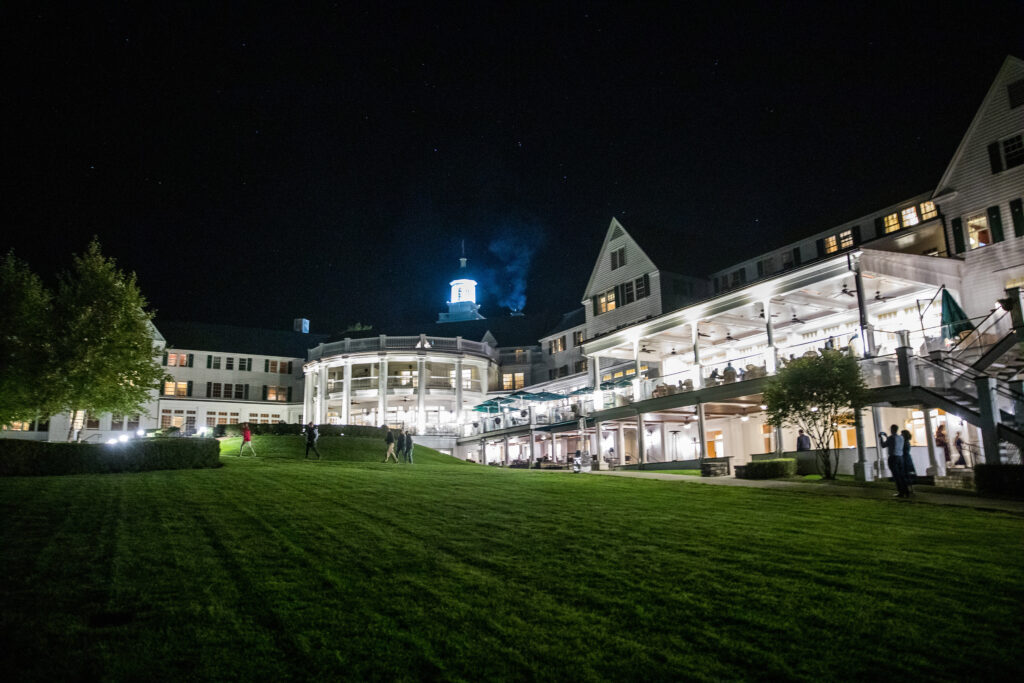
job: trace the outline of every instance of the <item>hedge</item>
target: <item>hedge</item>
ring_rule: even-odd
[[[1007,496],[1018,498],[1024,498],[1024,465],[1002,464],[977,464],[974,471],[976,491],[980,494],[991,494]]]
[[[220,467],[219,442],[210,438],[145,438],[114,444],[78,443],[59,443],[13,439],[0,439],[0,476],[23,476],[131,472],[158,470]]]
[[[358,425],[333,425],[326,424],[317,426],[320,436],[349,436],[383,438],[383,433],[379,427]],[[253,435],[300,435],[305,425],[299,424],[276,423],[268,424],[249,423]],[[227,424],[225,425],[216,425],[213,429],[213,437],[237,437],[241,435],[241,424]]]
[[[741,477],[738,471],[737,476],[745,479],[767,479],[796,476],[797,468],[797,463],[795,459],[791,458],[777,458],[750,462],[743,466]]]

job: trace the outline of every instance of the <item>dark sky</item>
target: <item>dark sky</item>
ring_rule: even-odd
[[[392,325],[434,318],[444,303],[463,239],[471,266],[486,284],[483,312],[493,315],[522,265],[511,258],[529,256],[526,311],[564,311],[577,307],[609,220],[617,216],[664,269],[699,275],[934,187],[1007,53],[1024,56],[1024,2],[900,3],[901,9],[848,2],[794,5],[715,3],[471,3],[434,9],[411,3],[338,3],[304,11],[286,3],[255,5],[228,3],[125,3],[102,8],[11,8],[0,10],[3,39],[3,251],[10,247],[47,277],[97,234],[106,252],[135,273],[159,317],[284,328],[298,316],[310,317],[314,331],[330,332],[355,321]]]

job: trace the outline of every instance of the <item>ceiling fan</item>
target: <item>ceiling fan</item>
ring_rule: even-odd
[[[642,353],[652,353],[651,349],[647,348],[647,347],[646,343],[642,343],[639,351]]]
[[[856,293],[848,288],[848,284],[844,282],[841,291],[838,293],[852,297],[856,297]]]
[[[877,301],[884,301],[888,300],[888,297],[882,296],[880,292],[881,291],[876,290],[875,297],[873,298]]]
[[[805,322],[797,316],[795,312],[794,312],[791,319],[791,323],[801,324]]]
[[[737,339],[733,337],[729,331],[727,329],[726,333],[725,340],[730,341],[738,341]]]

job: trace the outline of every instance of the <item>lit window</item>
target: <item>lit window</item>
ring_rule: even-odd
[[[1005,168],[1008,169],[1024,164],[1024,136],[1017,135],[1002,141]]]
[[[615,291],[616,290],[612,289],[597,296],[597,309],[598,314],[608,313],[616,308]]]
[[[287,388],[279,386],[268,386],[267,391],[267,401],[287,401]]]
[[[585,332],[581,330],[573,332],[573,346],[581,346],[584,342],[584,338]]]
[[[514,387],[514,378],[513,373],[503,373],[502,378],[502,389],[506,391],[511,391]]]
[[[620,248],[611,252],[611,269],[613,270],[618,268],[624,266],[626,262],[625,257],[625,247]]]
[[[839,248],[844,250],[850,248],[854,246],[854,239],[852,230],[847,230],[839,233]]]
[[[210,396],[212,398],[221,398],[221,383],[211,383]]]
[[[574,373],[586,372],[588,366],[587,363],[587,358],[579,361],[575,362],[574,367]]]
[[[32,426],[30,422],[24,421],[14,421],[7,425],[2,426],[2,430],[13,431],[30,431]]]
[[[916,225],[920,222],[918,216],[916,207],[909,207],[902,210],[902,224],[907,227]]]
[[[900,229],[899,219],[898,214],[894,213],[884,217],[884,230],[886,234],[896,231]]]
[[[278,361],[274,360],[270,360],[268,364],[268,371],[271,373],[278,373]]]
[[[563,336],[549,341],[549,353],[552,354],[565,351],[565,344],[566,340],[565,336]]]
[[[986,214],[978,214],[967,218],[966,222],[967,226],[968,248],[974,249],[992,244],[992,240],[987,218]]]
[[[937,210],[934,202],[928,201],[921,204],[921,220],[928,220],[937,216]]]
[[[188,354],[184,353],[168,353],[167,366],[173,366],[188,367]]]
[[[838,242],[836,236],[829,236],[824,239],[824,249],[826,254],[830,254],[838,251]]]
[[[522,372],[514,373],[514,389],[522,389],[525,385],[525,374]]]
[[[187,382],[175,382],[171,381],[164,383],[163,395],[168,396],[186,396],[188,384]]]

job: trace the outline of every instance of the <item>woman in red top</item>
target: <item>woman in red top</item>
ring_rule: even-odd
[[[248,445],[253,456],[256,456],[251,439],[251,431],[248,423],[242,423],[242,444],[238,455],[240,458],[246,445]]]

